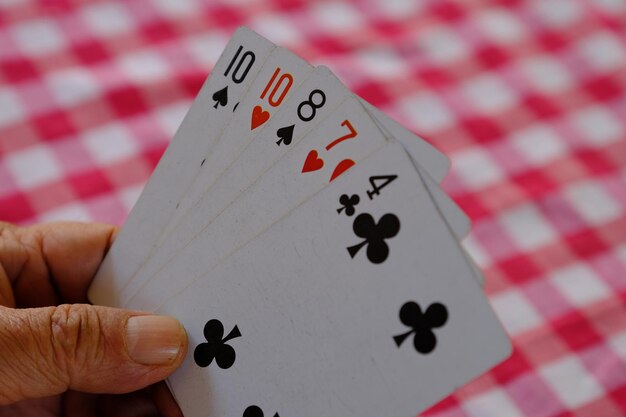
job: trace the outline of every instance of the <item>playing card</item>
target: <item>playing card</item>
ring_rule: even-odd
[[[157,312],[176,316],[188,330],[191,351],[182,366],[168,381],[186,417],[213,415],[251,417],[264,416],[370,416],[408,417],[416,414],[509,355],[511,346],[478,286],[467,277],[472,274],[458,246],[432,202],[416,170],[400,145],[386,141],[381,150],[359,160],[357,165],[215,267],[202,272],[199,279],[166,302]],[[189,264],[179,272],[193,275],[197,271]]]
[[[196,179],[191,191],[180,211],[182,212],[203,195],[202,191],[207,190],[249,144],[262,128],[283,105],[288,102],[290,97],[313,70],[312,66],[285,48],[276,48],[268,58],[253,85],[241,102],[239,111],[236,117],[232,119],[217,143],[214,150],[205,162],[208,169],[203,170]]]
[[[255,80],[243,99],[234,106],[235,116],[230,121],[208,155],[204,158],[200,164],[203,168],[198,173],[191,188],[212,184],[254,137],[262,125],[264,125],[312,70],[312,66],[285,48],[275,48],[266,59]],[[171,228],[166,227],[169,221],[161,224],[159,236],[149,243],[150,248],[142,253],[142,264],[168,238]],[[129,291],[132,296],[133,292],[136,270],[126,282],[124,286],[118,287],[118,293]],[[170,216],[176,217],[175,211],[181,204],[177,204]],[[120,306],[119,299],[116,295],[116,304]]]
[[[274,118],[267,123],[239,157],[244,159],[241,163],[232,165],[219,180],[221,187],[216,190],[215,183],[204,179],[195,183],[195,187],[191,188],[177,209],[175,214],[162,235],[167,237],[183,218],[196,229],[214,218],[215,213],[211,213],[202,207],[201,199],[219,200],[230,202],[244,189],[282,156],[293,142],[297,142],[302,137],[302,133],[311,129],[344,99],[352,94],[328,68],[320,65],[312,73],[294,93]],[[447,167],[447,158],[420,139],[413,136],[391,119],[364,102],[370,114],[376,113],[374,120],[380,129],[386,132],[388,137],[393,136],[392,131],[401,136],[400,140],[408,151],[432,193],[436,203],[441,206],[442,213],[457,236],[462,239],[470,229],[469,219],[441,190],[422,165],[428,166],[438,177],[442,177],[445,171],[441,168]]]
[[[134,278],[125,290],[124,299],[129,299],[144,283],[149,275],[175,254],[231,203],[244,190],[248,187],[303,137],[302,133],[314,127],[320,120],[333,111],[342,100],[352,95],[326,67],[317,67],[303,83],[275,116],[246,147],[238,158],[213,183],[208,179],[201,181],[196,181],[196,185],[185,198],[163,234],[167,239],[161,242],[154,255],[146,265],[146,271],[138,278]],[[417,161],[425,162],[421,153],[417,153],[418,149],[409,144],[408,148],[412,150],[417,167],[441,212],[455,234],[460,238],[464,237],[470,227],[469,219],[439,187]],[[390,128],[397,132],[397,124],[386,116],[379,115],[380,119],[374,122],[388,134]],[[335,143],[350,139],[354,132],[348,119],[341,123],[345,128],[345,135],[340,136]],[[410,134],[402,133],[403,143],[417,141]],[[329,144],[326,148],[332,148],[333,144]],[[428,152],[424,156],[432,156]]]
[[[376,125],[357,98],[349,97],[301,141],[294,144],[284,157],[261,176],[234,201],[221,211],[210,207],[214,204],[220,204],[219,200],[206,199],[207,212],[220,214],[204,227],[190,222],[185,222],[172,231],[166,246],[162,245],[155,252],[150,261],[130,283],[120,298],[121,305],[136,309],[153,310],[174,291],[192,280],[211,267],[317,192],[326,185],[383,145],[388,140]],[[182,276],[179,268],[187,268],[187,264],[197,272]],[[186,237],[196,235],[191,241],[187,242]]]
[[[240,28],[235,33],[217,62],[211,74],[204,84],[180,127],[156,168],[102,264],[90,288],[88,296],[92,302],[102,305],[117,305],[115,295],[142,265],[163,227],[172,214],[199,170],[206,155],[210,153],[223,128],[266,60],[275,46],[264,38],[246,28]]]
[[[219,200],[226,204],[231,202],[280,158],[289,148],[292,142],[298,143],[299,139],[351,94],[332,73],[327,67],[316,67],[310,75],[292,94],[270,120],[259,129],[259,133],[246,146],[236,161],[235,160],[216,182],[211,182],[204,179],[196,181],[183,200],[165,230],[165,235],[169,235],[183,218],[189,223],[196,224],[195,228],[200,227],[212,220],[217,213],[212,213],[202,206],[202,200]],[[217,205],[223,209],[224,205]]]
[[[392,137],[403,145],[414,163],[415,168],[422,177],[427,189],[436,205],[452,231],[460,239],[464,239],[471,227],[470,220],[433,180],[442,181],[449,169],[449,159],[429,144],[425,140],[414,135],[399,124],[366,101],[361,99],[367,111],[373,118],[377,125],[388,137]],[[482,274],[476,271],[480,281],[482,282]]]

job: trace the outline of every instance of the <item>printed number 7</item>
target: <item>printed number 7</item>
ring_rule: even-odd
[[[335,146],[340,143],[346,140],[351,139],[356,137],[358,133],[357,132],[353,127],[348,120],[344,120],[341,124],[341,126],[345,126],[349,129],[349,133],[345,135],[338,138],[326,146],[326,150],[329,151]]]

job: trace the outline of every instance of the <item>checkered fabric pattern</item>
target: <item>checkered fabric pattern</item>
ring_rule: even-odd
[[[429,140],[452,158],[452,169],[443,187],[473,219],[473,231],[464,244],[486,273],[486,291],[515,346],[512,358],[464,387],[424,414],[441,417],[605,417],[626,416],[626,0],[394,0],[322,1],[288,0],[152,1],[0,0],[0,219],[20,224],[67,219],[122,223],[194,97],[237,25],[246,25],[315,64],[327,64],[354,91]]]

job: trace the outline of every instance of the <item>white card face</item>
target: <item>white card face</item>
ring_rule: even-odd
[[[195,179],[191,189],[207,184],[212,184],[247,145],[252,139],[263,124],[271,117],[312,70],[312,66],[286,49],[282,48],[275,48],[267,58],[254,81],[243,98],[233,109],[235,113],[210,152],[201,163],[202,168]],[[154,240],[149,251],[150,256],[164,243],[172,229],[164,222],[160,228],[159,238]],[[118,293],[123,292],[133,294],[136,288],[134,275]],[[170,212],[169,219],[176,216],[177,207],[175,205],[174,213]],[[127,295],[119,295],[118,301]]]
[[[379,127],[388,137],[392,137],[402,144],[414,163],[415,168],[423,179],[425,185],[438,208],[453,232],[459,240],[463,239],[471,229],[471,222],[467,215],[459,208],[432,178],[430,172],[425,169],[422,164],[427,163],[430,167],[432,172],[441,179],[445,174],[442,168],[448,166],[448,159],[442,154],[419,137],[413,135],[390,118],[366,102],[362,100],[366,109],[374,119]]]
[[[157,312],[178,317],[189,332],[190,352],[181,368],[168,381],[186,417],[218,416],[372,416],[411,417],[510,355],[510,344],[478,286],[470,279],[471,273],[458,245],[441,218],[402,146],[390,143],[346,173],[213,269],[204,271],[200,279],[171,298]]]
[[[343,101],[350,94],[336,77],[325,67],[316,67],[310,75],[292,94],[266,124],[259,128],[259,132],[236,159],[215,182],[197,181],[177,210],[174,218],[169,222],[166,234],[170,233],[182,219],[193,226],[192,234],[213,219],[218,213],[209,211],[216,208],[220,211],[224,208],[277,161],[309,131],[313,128]]]
[[[183,199],[161,234],[160,239],[155,242],[154,248],[164,245],[170,234],[184,214],[204,195],[203,191],[211,187],[224,172],[250,143],[253,139],[281,108],[288,102],[290,97],[313,70],[312,66],[285,48],[276,48],[267,59],[257,78],[241,102],[237,107],[235,115],[225,129],[211,153],[204,162],[205,167],[197,176],[187,195]]]
[[[89,298],[94,304],[117,306],[116,293],[122,289],[147,258],[155,241],[198,172],[203,160],[212,149],[222,130],[233,113],[233,109],[241,99],[261,69],[265,61],[275,47],[272,43],[246,28],[240,28],[235,33],[217,62],[211,75],[204,84],[191,108],[158,165],[103,262],[89,290]]]
[[[213,152],[206,161],[207,169],[203,171],[196,181],[181,210],[191,207],[230,165],[250,143],[253,139],[282,107],[289,102],[290,97],[298,90],[298,86],[304,81],[313,70],[312,66],[285,48],[276,48],[266,61],[257,78],[238,108],[235,116],[226,127]]]
[[[315,68],[309,77],[294,93],[272,120],[268,122],[240,156],[244,160],[232,165],[215,184],[205,180],[195,182],[198,186],[192,188],[177,210],[176,215],[169,223],[164,235],[168,237],[172,230],[182,219],[194,225],[195,230],[214,218],[214,214],[202,208],[202,199],[208,199],[229,202],[233,201],[237,195],[257,178],[287,151],[292,142],[297,142],[302,137],[302,133],[311,129],[344,99],[352,94],[328,68],[321,66]],[[447,169],[447,158],[421,139],[408,132],[387,116],[375,109],[377,113],[374,119],[381,130],[388,133],[388,137],[394,137],[391,130],[400,135],[399,140],[409,152],[441,212],[460,240],[468,233],[471,226],[469,219],[441,189],[420,164],[427,164],[437,176],[442,177]],[[212,185],[221,186],[217,188]]]
[[[156,261],[144,267],[131,283],[135,287],[121,296],[122,305],[130,308],[152,310],[159,306],[175,290],[182,287],[238,248],[327,185],[334,178],[339,176],[359,161],[384,145],[387,140],[356,97],[350,97],[345,101],[304,138],[294,145],[283,158],[262,176],[237,199],[222,211],[216,219],[200,230],[192,223],[184,223],[174,230],[168,241],[168,247],[162,245],[151,259]],[[187,242],[187,237],[195,231],[197,235],[191,242]],[[208,208],[208,213],[217,211]],[[187,268],[192,268],[195,272],[191,273]]]
[[[339,103],[351,94],[335,76],[324,66],[316,68],[257,135],[247,146],[241,154],[223,173],[214,183],[207,179],[196,181],[196,185],[182,203],[163,234],[168,239],[161,241],[155,256],[148,261],[144,276],[155,271],[155,265],[159,267],[176,252],[196,236],[203,227],[210,222],[248,187],[302,138],[303,133],[314,128],[319,121],[336,108]],[[411,154],[420,173],[424,178],[426,185],[454,233],[461,239],[470,228],[469,219],[439,187],[417,161],[431,153],[424,154]],[[129,299],[143,284],[147,278],[140,277],[128,286],[123,299]],[[381,114],[381,121],[375,119],[376,124],[387,133],[389,129],[396,129],[397,124],[387,117]],[[402,144],[422,140],[406,133],[402,135]],[[408,148],[415,152],[420,149],[408,143]],[[346,135],[353,133],[346,124]]]

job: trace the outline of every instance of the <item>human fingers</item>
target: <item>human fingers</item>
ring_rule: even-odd
[[[0,364],[0,404],[7,404],[25,399],[49,396],[62,393],[69,389],[92,393],[125,393],[138,390],[162,380],[172,373],[182,362],[187,348],[186,333],[178,321],[169,317],[149,315],[125,310],[79,304],[33,309],[15,309],[0,307]]]

